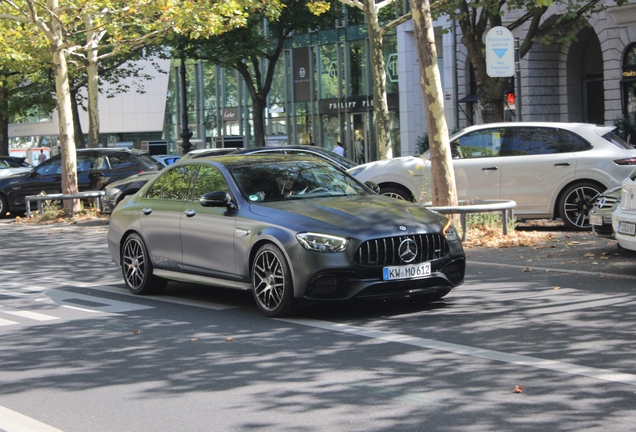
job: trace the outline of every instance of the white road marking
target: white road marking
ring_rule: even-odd
[[[587,275],[605,277],[619,278],[631,280],[636,278],[636,276],[611,273],[595,272],[579,270],[574,270],[558,268],[537,267],[528,262],[528,265],[520,265],[497,263],[482,262],[478,261],[470,260],[468,264],[477,264],[481,265],[503,267],[507,268],[524,269],[530,266],[535,271],[555,272],[573,274]]]
[[[61,430],[53,427],[46,424],[4,407],[0,406],[0,430],[8,432],[62,432]]]
[[[60,318],[48,315],[30,311],[22,310],[9,310],[6,308],[0,308],[0,311],[7,314],[18,316],[20,317],[38,321],[46,321],[59,320]]]
[[[370,329],[343,324],[309,319],[277,319],[280,321],[317,328],[369,338],[447,352],[455,354],[475,357],[553,371],[631,385],[636,385],[636,375],[618,372],[610,370],[590,367],[521,355],[512,354],[485,349],[449,343],[428,339]]]
[[[8,320],[0,318],[0,326],[6,326],[20,324],[17,322]]]

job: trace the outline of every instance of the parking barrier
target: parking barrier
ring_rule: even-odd
[[[466,241],[466,214],[473,213],[496,212],[501,212],[503,225],[503,234],[508,235],[508,222],[509,218],[514,218],[514,208],[516,208],[516,202],[511,200],[479,200],[477,201],[460,201],[460,205],[456,206],[441,206],[437,207],[429,206],[425,207],[429,209],[444,214],[460,214],[460,219],[462,230],[462,241]]]
[[[37,207],[39,212],[42,213],[42,202],[45,201],[61,200],[59,201],[77,199],[96,198],[97,208],[101,208],[100,203],[100,199],[104,196],[105,192],[103,191],[87,191],[83,192],[80,192],[76,194],[60,194],[38,195],[25,196],[25,201],[27,217],[31,218],[30,205],[32,201],[37,201]],[[71,206],[71,217],[74,217],[74,213],[73,206]]]

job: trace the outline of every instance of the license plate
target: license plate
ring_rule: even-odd
[[[590,215],[590,219],[589,217],[590,223],[592,225],[599,226],[603,225],[603,220],[602,216],[594,215]]]
[[[383,280],[394,280],[416,278],[428,276],[431,274],[431,267],[429,262],[426,262],[417,264],[401,266],[383,267]]]
[[[619,221],[618,229],[618,233],[622,234],[631,235],[635,235],[636,231],[636,226],[635,224],[621,221]]]

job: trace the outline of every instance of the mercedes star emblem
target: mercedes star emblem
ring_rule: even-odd
[[[412,262],[416,257],[418,252],[418,248],[416,242],[409,237],[401,242],[398,249],[398,253],[400,258],[403,262],[408,263]]]

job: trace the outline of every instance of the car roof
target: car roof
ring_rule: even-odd
[[[585,129],[594,131],[599,130],[603,133],[608,132],[616,128],[615,126],[601,125],[590,123],[562,122],[500,122],[496,123],[489,123],[469,126],[461,130],[458,134],[469,131],[493,128],[527,127],[549,127],[566,129],[571,130],[580,130]]]
[[[150,154],[146,151],[135,149],[126,148],[104,147],[99,147],[97,148],[84,148],[76,149],[76,151],[82,153],[86,152],[105,153],[128,153],[132,154],[145,155]]]
[[[189,159],[183,162],[177,162],[177,164],[182,164],[205,161],[217,163],[229,167],[245,166],[246,165],[265,164],[279,162],[296,162],[309,161],[322,163],[326,165],[333,166],[327,161],[320,158],[311,156],[289,155],[248,155],[250,154],[243,155],[231,154],[229,155],[225,155],[213,157],[205,157],[193,159]]]

